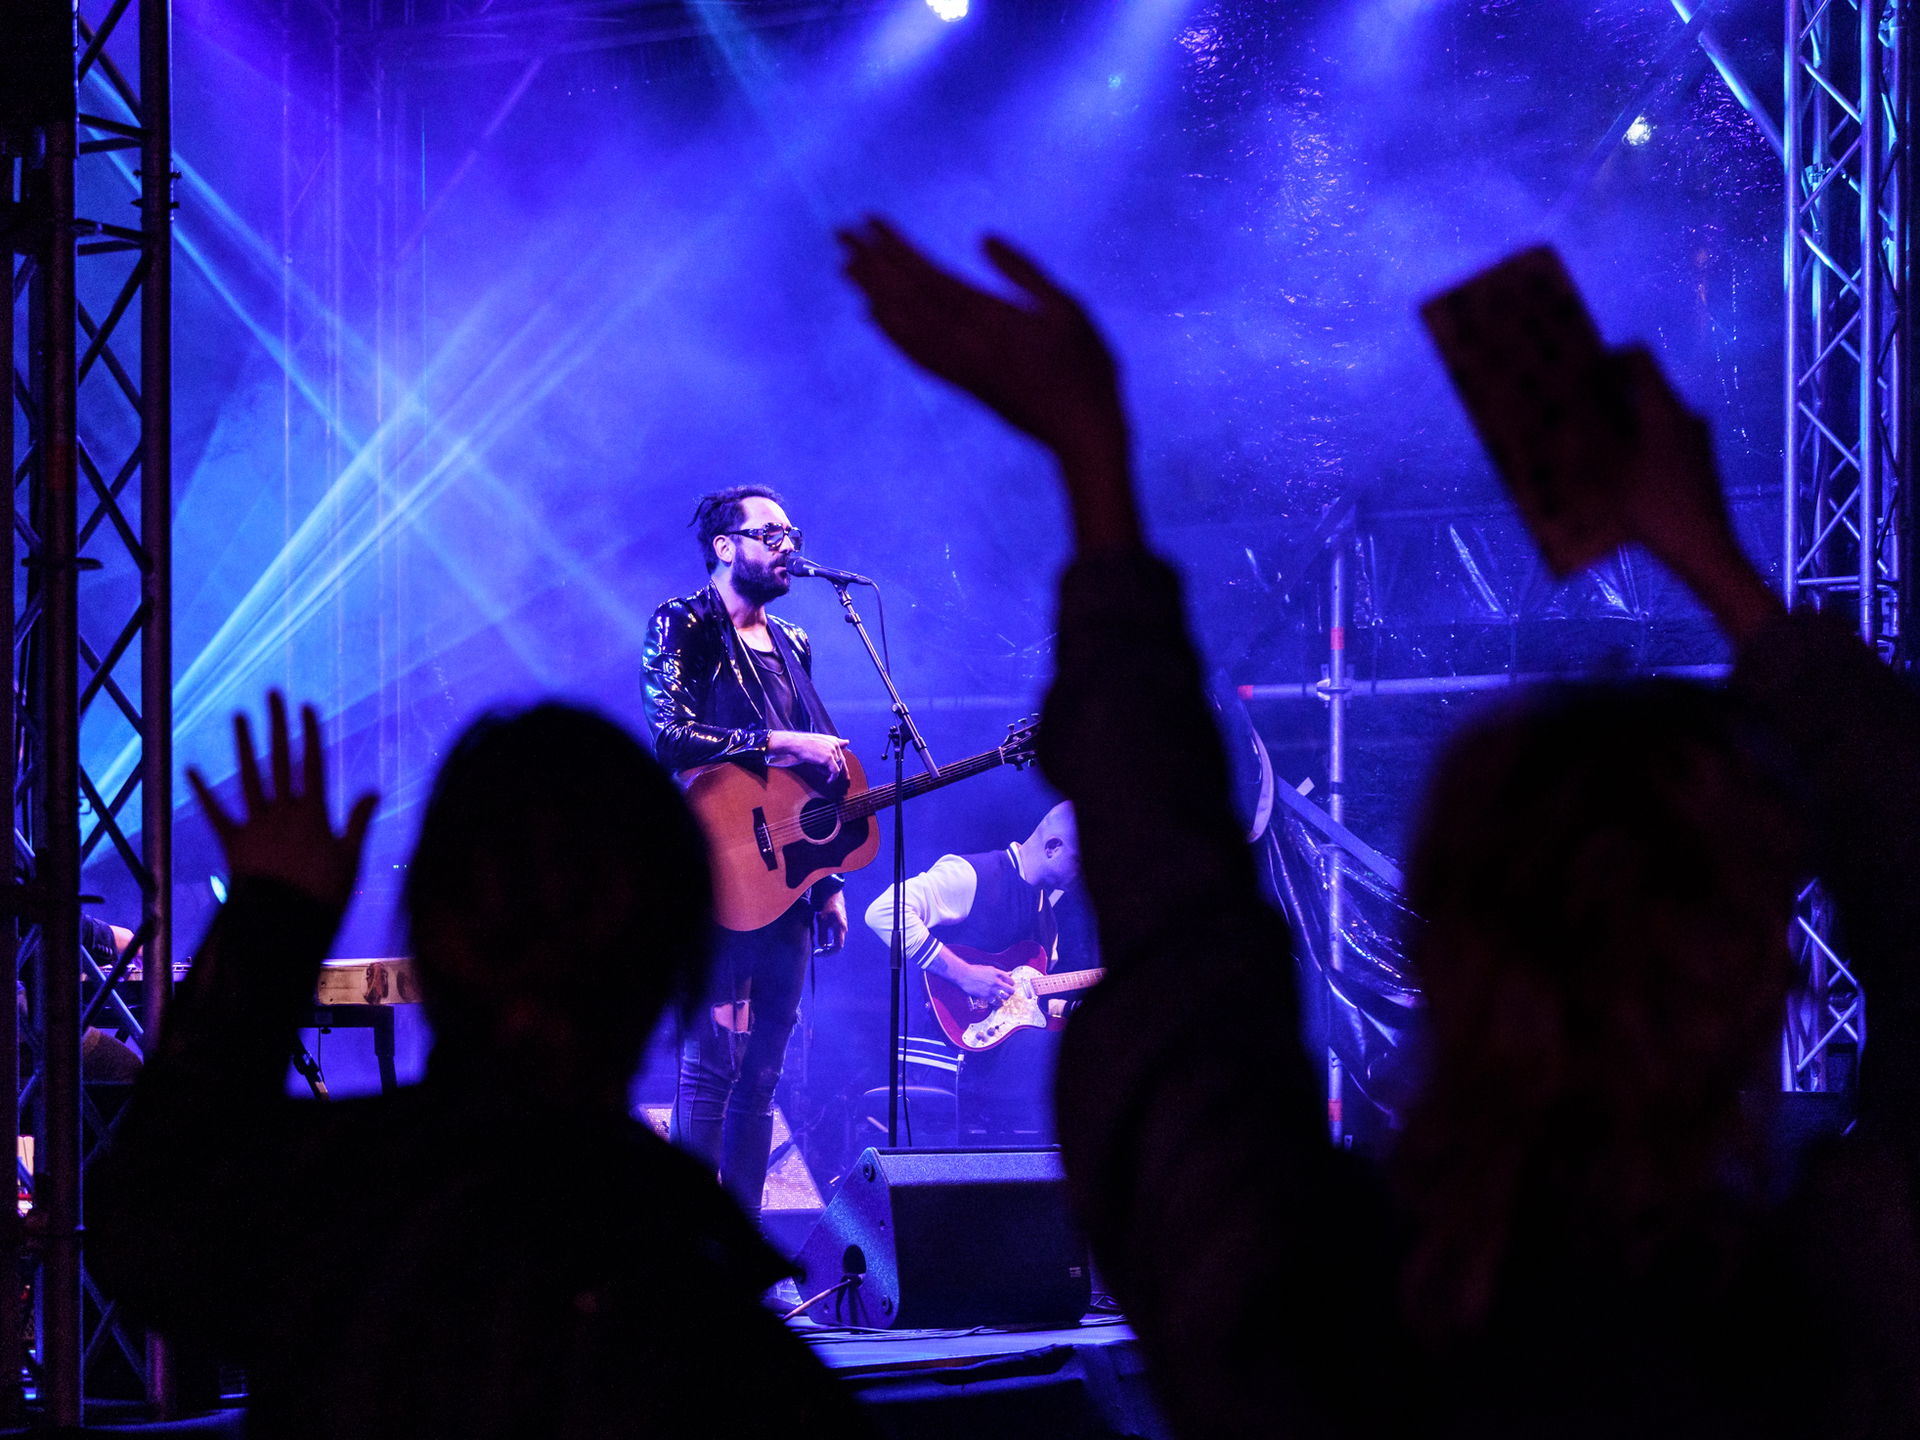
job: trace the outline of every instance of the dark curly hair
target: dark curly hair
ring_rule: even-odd
[[[1725,693],[1673,681],[1550,690],[1471,728],[1449,746],[1430,786],[1408,896],[1424,923],[1409,951],[1430,1005],[1428,1079],[1397,1151],[1398,1182],[1414,1223],[1401,1300],[1415,1331],[1441,1347],[1481,1330],[1515,1268],[1573,1253],[1604,1257],[1612,1273],[1644,1276],[1684,1247],[1694,1255],[1745,1243],[1726,1229],[1729,1176],[1751,1175],[1757,1141],[1740,1106],[1777,1040],[1790,968],[1788,929],[1801,853],[1783,796],[1746,742],[1736,705]]]
[[[744,519],[743,500],[755,497],[768,499],[784,507],[784,500],[777,492],[766,486],[750,484],[725,488],[701,496],[689,525],[695,530],[707,572],[711,573],[719,564],[712,542],[717,536],[736,530]]]

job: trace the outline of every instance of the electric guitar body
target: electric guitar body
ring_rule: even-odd
[[[1063,1029],[1065,1018],[1048,1012],[1046,998],[1087,988],[1104,978],[1103,968],[1048,974],[1049,956],[1039,943],[1026,942],[999,952],[987,952],[949,943],[946,947],[967,963],[992,966],[1010,974],[1015,992],[997,1007],[966,994],[958,985],[930,971],[925,973],[930,1006],[937,1023],[950,1042],[963,1051],[977,1053],[997,1047],[1016,1034],[1033,1030]]]

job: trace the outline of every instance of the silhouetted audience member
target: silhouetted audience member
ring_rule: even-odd
[[[297,783],[283,702],[272,696],[269,776],[263,780],[244,718],[235,722],[243,812],[232,817],[192,775],[228,858],[233,888],[185,983],[107,1154],[90,1175],[90,1259],[112,1294],[153,1327],[245,1364],[254,1435],[460,1437],[865,1434],[861,1414],[820,1365],[758,1300],[784,1269],[706,1171],[627,1116],[627,1086],[642,1046],[666,1006],[702,982],[710,930],[704,843],[670,779],[624,730],[600,716],[554,703],[478,722],[447,757],[429,800],[404,893],[414,959],[436,1041],[423,1082],[390,1095],[322,1104],[286,1095],[287,1058],[354,880],[373,799],[361,799],[340,834],[329,823],[317,719],[305,711],[305,758]]]
[[[1328,1145],[1320,1069],[1301,1051],[1284,921],[1264,904],[1238,827],[1173,572],[1147,551],[1133,507],[1127,429],[1107,348],[1080,308],[1022,256],[993,240],[987,254],[1017,292],[1003,299],[938,270],[882,222],[842,237],[876,322],[908,356],[1047,445],[1060,464],[1079,544],[1062,584],[1058,660],[1040,745],[1045,772],[1073,801],[1108,974],[1066,1032],[1056,1094],[1071,1188],[1104,1274],[1146,1344],[1168,1414],[1180,1435],[1721,1436],[1920,1434],[1920,1275],[1914,1201],[1919,1136],[1920,705],[1858,642],[1814,617],[1789,616],[1739,549],[1724,512],[1705,426],[1684,410],[1644,352],[1620,356],[1637,428],[1617,500],[1621,528],[1679,574],[1736,645],[1736,676],[1724,692],[1657,684],[1562,689],[1524,701],[1459,738],[1439,766],[1413,868],[1413,901],[1429,921],[1414,950],[1433,1012],[1429,1084],[1388,1170]],[[1872,1018],[1853,1133],[1791,1150],[1769,1144],[1765,1113],[1789,977],[1787,918],[1804,860],[1832,887]]]

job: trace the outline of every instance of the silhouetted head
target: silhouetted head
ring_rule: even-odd
[[[1449,746],[1429,788],[1408,898],[1424,922],[1410,953],[1431,1010],[1428,1083],[1401,1145],[1405,1191],[1419,1230],[1407,1279],[1412,1316],[1430,1336],[1475,1327],[1486,1315],[1513,1245],[1569,1243],[1630,1270],[1652,1263],[1697,1222],[1742,1156],[1741,1088],[1759,1082],[1779,1032],[1789,972],[1788,928],[1799,858],[1785,803],[1742,740],[1733,701],[1716,691],[1664,681],[1547,691],[1469,729]]]
[[[464,733],[440,769],[424,817],[403,895],[411,945],[436,1043],[469,1060],[498,1064],[570,1094],[592,1090],[610,1099],[623,1088],[652,1029],[668,1006],[699,989],[709,959],[710,887],[704,839],[673,782],[633,736],[608,718],[567,704],[548,703],[480,719]]]

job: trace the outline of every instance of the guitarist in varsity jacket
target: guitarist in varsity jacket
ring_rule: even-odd
[[[1027,838],[990,853],[942,856],[930,869],[905,881],[904,955],[907,962],[958,987],[969,999],[991,1009],[1012,995],[1012,981],[1005,968],[965,958],[951,946],[965,946],[969,952],[997,953],[1036,943],[1052,962],[1056,955],[1059,929],[1053,903],[1079,879],[1079,857],[1072,805],[1063,802],[1046,813]],[[995,1049],[962,1055],[959,1083],[963,1139],[999,1144],[1044,1141],[1053,1041],[1038,1038],[1045,1031],[1020,1034]],[[890,943],[894,918],[894,891],[890,886],[865,910],[866,925],[885,943]]]
[[[790,588],[786,565],[802,540],[775,491],[749,484],[702,496],[692,521],[711,582],[698,593],[664,603],[652,614],[643,660],[643,706],[660,762],[676,772],[725,761],[749,767],[804,766],[826,783],[845,775],[848,751],[811,682],[811,645],[802,629],[768,614],[766,607]],[[717,950],[706,1002],[683,1017],[672,1139],[714,1165],[726,1189],[751,1215],[758,1215],[769,1157],[774,1098],[812,947],[836,952],[844,943],[848,923],[840,880],[829,876],[766,926],[752,931],[717,930]]]

